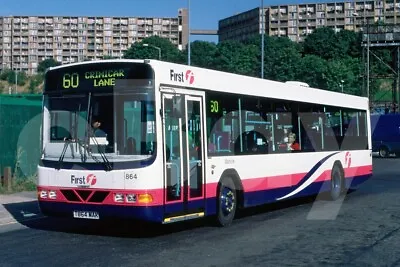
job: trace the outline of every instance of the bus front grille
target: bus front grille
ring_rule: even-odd
[[[68,201],[72,202],[89,203],[102,203],[107,197],[110,193],[110,191],[105,191],[85,190],[84,190],[62,189],[61,192],[67,200]]]
[[[111,192],[107,191],[96,191],[90,198],[88,201],[88,202],[95,203],[102,203],[106,198],[109,194]]]
[[[75,202],[81,202],[81,201],[74,191],[72,190],[61,190],[61,192],[68,201]]]

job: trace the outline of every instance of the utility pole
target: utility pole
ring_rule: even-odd
[[[264,7],[263,0],[261,0],[261,35],[261,78],[264,79],[264,37],[265,33],[264,11]]]
[[[18,90],[17,92],[18,80],[18,71],[19,70],[15,69],[15,92],[17,95]]]
[[[188,64],[190,67],[191,63],[191,47],[190,42],[191,38],[190,33],[191,35],[190,26],[190,0],[188,0],[188,9],[187,13],[188,25]]]
[[[366,83],[367,97],[369,101],[370,97],[369,99],[370,90],[370,37],[369,39],[370,29],[368,20],[366,21],[367,25],[367,79]]]

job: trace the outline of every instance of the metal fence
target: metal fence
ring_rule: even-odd
[[[40,135],[41,123],[42,95],[34,94],[27,94],[25,95],[0,95],[0,173],[2,174],[4,167],[8,166],[12,168],[12,172],[19,178],[24,178],[32,176],[36,174],[40,155]]]

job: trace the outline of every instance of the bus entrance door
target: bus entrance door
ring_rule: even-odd
[[[163,94],[163,133],[164,155],[164,179],[165,210],[164,223],[204,216],[205,201],[204,178],[204,147],[203,143],[204,137],[203,121],[204,119],[203,104],[204,98],[201,96],[196,96]]]

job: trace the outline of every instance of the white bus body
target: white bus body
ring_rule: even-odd
[[[50,130],[53,124],[52,106],[70,100],[53,100],[58,97],[70,94],[68,90],[59,89],[58,95],[45,92],[48,96],[44,106],[43,135],[43,153],[39,171],[38,191],[40,206],[44,214],[73,216],[77,218],[101,219],[107,217],[127,217],[163,223],[167,223],[217,214],[218,220],[222,225],[231,224],[236,208],[253,206],[328,191],[334,200],[347,189],[356,187],[372,175],[371,137],[368,102],[366,98],[234,74],[153,60],[106,60],[79,63],[52,68],[48,73],[73,70],[78,67],[87,71],[76,76],[81,80],[89,81],[95,86],[93,90],[88,90],[82,105],[89,99],[88,107],[97,100],[104,107],[105,100],[95,96],[96,90],[104,84],[112,87],[123,74],[116,72],[95,73],[96,67],[104,64],[142,64],[151,68],[154,74],[153,86],[154,110],[154,119],[149,115],[143,120],[146,100],[133,99],[128,101],[115,88],[109,100],[109,110],[106,116],[113,126],[113,140],[109,141],[113,146],[110,153],[94,153],[98,163],[88,155],[86,161],[82,159],[86,144],[78,144],[73,137],[69,143],[63,140],[51,141]],[[132,154],[119,152],[128,147],[129,128],[136,138],[142,140],[141,147]],[[288,131],[295,132],[300,151],[289,151],[283,141]],[[74,83],[68,71],[67,81],[57,79],[64,87]],[[137,117],[139,110],[142,117],[139,124]],[[50,89],[51,83],[48,79],[45,86]],[[142,132],[135,132],[137,127],[143,127]],[[87,113],[81,113],[81,120]],[[146,143],[143,138],[151,138]]]

